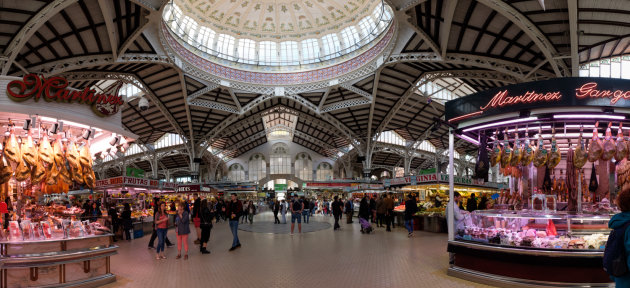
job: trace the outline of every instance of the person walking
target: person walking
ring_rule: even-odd
[[[343,208],[343,204],[338,198],[338,196],[334,196],[334,200],[331,204],[332,215],[333,214],[335,222],[334,226],[334,230],[340,229],[339,221],[341,218]]]
[[[240,200],[237,199],[237,194],[233,193],[231,195],[231,201],[226,204],[225,211],[226,214],[229,218],[229,224],[233,237],[233,241],[232,246],[228,251],[233,251],[236,249],[242,247],[238,237],[238,230],[239,218],[243,212],[243,206]]]
[[[386,210],[384,202],[384,195],[380,195],[382,196],[380,198],[379,196],[376,202],[376,209],[377,219],[376,224],[377,222],[377,227],[383,227],[384,218],[386,213]]]
[[[371,222],[374,223],[376,223],[376,200],[373,198],[375,197],[370,197],[369,206],[370,210],[369,213],[371,218]]]
[[[297,196],[296,195],[291,203],[291,211],[292,215],[291,224],[291,234],[289,235],[293,236],[294,228],[296,220],[297,220],[299,233],[301,233],[301,220],[304,206],[303,203],[298,200]]]
[[[282,224],[287,224],[286,218],[287,208],[287,204],[285,200],[283,199],[281,203],[282,222]]]
[[[272,209],[274,217],[274,224],[280,224],[280,219],[279,221],[278,214],[280,209],[280,205],[278,201],[275,199],[274,198]]]
[[[156,260],[162,259],[166,259],[166,256],[164,255],[165,245],[165,240],[167,232],[168,216],[166,208],[166,204],[164,202],[160,202],[158,207],[158,213],[154,215],[155,222],[157,233],[158,241],[158,245],[156,251]]]
[[[353,204],[352,199],[348,198],[345,204],[345,210],[347,222],[345,223],[349,224],[353,223],[352,219],[354,211],[353,208]]]
[[[369,221],[370,213],[369,201],[367,200],[367,196],[364,196],[361,201],[360,203],[358,215],[359,218],[365,220],[365,221]],[[364,231],[362,225],[360,225],[361,229],[361,231]]]
[[[615,251],[617,255],[610,255],[610,259],[616,259],[616,256],[625,250],[625,263],[620,265],[629,266],[628,255],[630,255],[630,235],[627,230],[630,226],[630,190],[624,185],[616,198],[617,205],[621,212],[613,216],[608,223],[609,228],[613,229],[607,245],[605,250],[604,263],[606,267],[608,257],[605,256],[611,252]],[[615,281],[616,287],[630,287],[630,274],[628,272],[623,276],[610,276]],[[616,247],[608,247],[613,244],[619,244],[623,243],[623,249],[620,244]]]
[[[209,241],[211,230],[213,227],[212,221],[213,219],[213,214],[208,204],[207,199],[205,199],[200,202],[200,213],[199,211],[200,219],[200,228],[201,232],[200,241],[200,252],[203,254],[210,254],[210,250],[207,250],[207,245]]]
[[[153,226],[153,230],[152,233],[148,246],[149,249],[155,249],[154,246],[154,242],[157,237],[158,237],[157,232],[155,221],[154,221]],[[159,207],[160,200],[156,197],[155,196],[153,200],[154,214],[154,220],[155,220],[155,214],[157,214]],[[170,247],[173,246],[172,241],[171,243],[167,236],[165,239],[166,247]]]
[[[176,232],[177,242],[177,247],[178,253],[175,259],[180,259],[181,255],[182,245],[185,251],[184,260],[188,260],[188,253],[189,249],[188,242],[188,237],[190,233],[190,228],[189,226],[190,222],[189,217],[190,219],[189,212],[185,208],[185,203],[180,202],[177,208],[177,213],[175,219]]]
[[[243,204],[243,211],[241,215],[242,215],[240,222],[242,225],[245,220],[245,224],[247,222],[249,211],[249,202],[248,202],[245,200]]]
[[[200,244],[200,236],[201,232],[200,223],[200,217],[201,199],[196,192],[193,195],[194,199],[192,215],[194,227],[195,227],[196,234],[196,238],[194,242],[194,244]]]
[[[383,205],[385,206],[385,214],[386,230],[387,232],[391,232],[391,227],[393,220],[394,215],[393,211],[394,207],[394,202],[392,198],[393,193],[389,192],[386,197],[383,201]]]
[[[248,218],[251,226],[252,223],[253,225],[253,218],[256,213],[257,208],[255,206],[253,202],[253,201],[250,200],[248,206]],[[246,221],[247,223],[247,220]]]
[[[412,237],[413,235],[413,228],[414,230],[413,221],[413,217],[418,210],[417,203],[415,199],[415,195],[412,194],[411,193],[405,203],[405,215],[404,213],[405,227],[407,228],[408,232],[408,237]]]
[[[310,203],[308,199],[303,196],[302,197],[302,207],[303,205],[302,214],[304,219],[304,223],[308,224],[310,219]]]
[[[126,240],[131,241],[131,234],[130,230],[134,227],[132,227],[131,210],[129,203],[125,203],[124,206],[123,213],[122,211],[121,217],[123,225],[124,233]]]

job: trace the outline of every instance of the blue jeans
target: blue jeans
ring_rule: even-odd
[[[238,219],[236,220],[230,220],[229,223],[230,228],[233,236],[233,240],[232,247],[234,247],[240,244],[240,243],[237,232],[238,230],[238,226],[239,222]]]
[[[304,219],[304,223],[308,223],[310,218],[310,212],[309,210],[305,210],[302,212]]]
[[[157,253],[163,252],[165,249],[165,240],[167,232],[167,229],[162,228],[158,228],[157,231],[158,240]]]
[[[405,220],[404,223],[405,223],[405,227],[406,227],[409,233],[413,233],[413,219],[408,219],[410,220]]]

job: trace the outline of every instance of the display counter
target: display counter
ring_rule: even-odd
[[[55,239],[31,241],[0,241],[0,288],[15,287],[40,287],[44,286],[55,287],[95,287],[116,281],[116,276],[111,273],[110,266],[110,257],[117,254],[118,246],[112,244],[110,234],[94,235],[70,239]]]
[[[602,268],[603,251],[609,232],[607,225],[611,215],[605,214],[600,215],[592,214],[573,215],[561,212],[547,213],[542,212],[485,210],[465,215],[465,220],[456,229],[455,239],[448,242],[447,251],[454,254],[454,260],[447,274],[478,282],[503,287],[530,287],[534,286],[547,287],[551,286],[564,287],[574,286],[607,287],[611,281]]]

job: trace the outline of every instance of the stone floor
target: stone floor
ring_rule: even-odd
[[[189,260],[176,260],[176,246],[166,249],[167,260],[155,260],[155,250],[147,250],[148,236],[127,242],[119,241],[119,254],[112,258],[112,272],[117,275],[118,281],[104,287],[301,287],[397,287],[488,287],[447,276],[448,258],[446,251],[446,234],[416,232],[416,237],[408,238],[404,228],[396,228],[390,234],[379,228],[370,235],[361,234],[356,219],[353,224],[342,224],[341,231],[334,231],[330,228],[300,235],[276,234],[239,231],[242,248],[229,253],[232,237],[226,222],[217,223],[212,231],[209,247],[211,254],[201,255],[197,246],[191,244],[195,233],[191,234]],[[269,212],[258,214],[253,222],[273,222],[273,216]],[[311,221],[332,223],[332,217],[316,216]],[[168,237],[175,243],[175,231],[169,230]]]

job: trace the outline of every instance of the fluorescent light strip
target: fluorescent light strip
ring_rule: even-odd
[[[478,146],[481,144],[478,141],[470,137],[465,135],[461,135],[457,134],[457,136],[464,140],[476,145]]]
[[[464,129],[463,132],[468,132],[482,129],[487,128],[505,125],[517,123],[534,121],[538,120],[538,117],[530,117],[526,118],[522,118],[504,121],[492,123],[487,124],[475,127]]]
[[[554,115],[554,119],[604,119],[623,120],[627,117],[620,115],[597,114],[562,114],[560,115]]]
[[[516,131],[527,131],[525,130],[532,132],[537,132],[539,128],[544,129],[551,129],[551,126],[541,126],[535,127],[537,126],[533,126],[528,128],[508,129],[508,133],[512,133]]]

